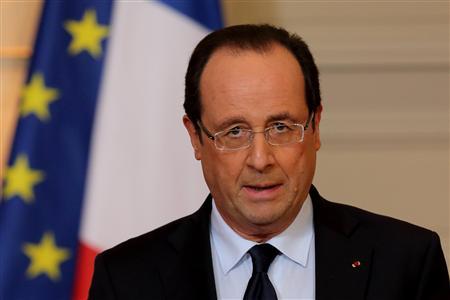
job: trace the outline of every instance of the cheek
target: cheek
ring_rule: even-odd
[[[302,147],[299,145],[301,147],[293,147],[285,150],[283,154],[278,156],[278,163],[283,172],[288,179],[295,185],[301,184],[302,181],[308,181],[308,177],[312,176],[314,174],[315,164],[315,155],[316,151],[313,149],[312,145],[304,145],[307,147]]]
[[[236,153],[228,154],[230,153],[225,153],[218,157],[214,163],[218,165],[217,169],[218,175],[223,180],[223,184],[228,185],[226,186],[238,184],[241,174],[245,164],[245,162],[242,158],[240,153]]]
[[[206,181],[210,187],[216,190],[222,190],[226,193],[224,190],[236,186],[239,180],[242,169],[244,165],[244,160],[239,153],[221,153],[223,152],[213,151],[204,151],[202,154],[202,166]]]
[[[279,149],[280,151],[277,155],[277,161],[280,166],[283,170],[286,170],[286,173],[292,173],[292,170],[298,169],[298,167],[302,165],[304,161],[305,149],[299,145],[294,145],[290,147],[281,148]]]

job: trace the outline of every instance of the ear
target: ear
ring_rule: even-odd
[[[193,147],[194,151],[195,158],[198,160],[201,160],[201,153],[200,148],[201,150],[201,144],[198,133],[197,132],[194,125],[187,115],[183,115],[183,123],[189,135],[192,147]]]
[[[315,124],[314,131],[314,147],[317,152],[320,149],[321,145],[320,134],[320,130],[319,126],[321,118],[321,115],[323,108],[321,104],[316,110],[315,112],[314,119],[314,126]]]

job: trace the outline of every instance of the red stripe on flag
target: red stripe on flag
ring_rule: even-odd
[[[96,250],[92,248],[87,245],[80,242],[78,248],[78,255],[76,263],[75,276],[74,288],[73,295],[73,300],[87,299],[91,280],[93,274],[95,257],[100,251]]]

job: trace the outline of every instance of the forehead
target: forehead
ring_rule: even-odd
[[[307,111],[305,96],[304,79],[300,65],[291,52],[278,44],[275,44],[263,52],[257,52],[253,50],[238,50],[227,48],[221,48],[212,55],[205,67],[200,80],[200,90],[202,106],[202,120],[211,124],[218,124],[224,119],[229,119],[235,116],[247,119],[251,122],[262,122],[276,115],[287,113],[300,120]]]

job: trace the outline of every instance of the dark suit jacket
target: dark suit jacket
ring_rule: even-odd
[[[332,299],[337,300],[365,299],[396,300],[450,300],[449,277],[438,235],[431,231],[394,219],[370,213],[354,207],[333,203],[322,198],[313,186],[310,193],[312,199],[314,216],[316,272],[316,300]],[[88,299],[216,299],[215,285],[210,246],[210,225],[211,197],[208,198],[200,209],[192,215],[183,218],[141,236],[129,240],[98,255],[95,264],[95,269]]]

